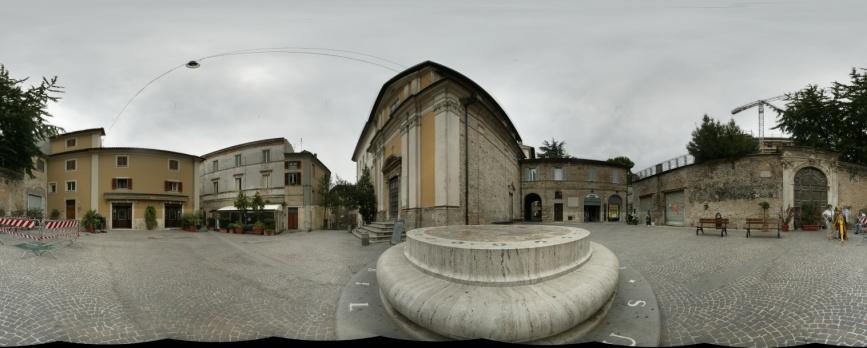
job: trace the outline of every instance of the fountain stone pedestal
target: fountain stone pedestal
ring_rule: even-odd
[[[619,261],[610,250],[589,240],[590,232],[580,228],[560,226],[520,225],[472,225],[419,228],[407,232],[406,241],[385,251],[377,261],[377,278],[383,303],[388,313],[407,333],[420,340],[438,340],[483,338],[497,341],[546,344],[575,343],[603,318],[614,297],[619,271]]]

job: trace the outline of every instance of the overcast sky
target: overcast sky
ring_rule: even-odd
[[[685,147],[704,112],[727,123],[733,107],[796,90],[812,83],[823,85],[846,80],[851,67],[867,68],[867,2],[863,1],[423,1],[312,1],[1,1],[0,60],[14,77],[57,76],[66,93],[51,108],[54,123],[70,131],[96,127],[107,129],[104,146],[147,147],[200,155],[221,148],[262,138],[285,137],[296,147],[314,152],[338,176],[355,181],[351,155],[380,87],[396,73],[381,66],[325,55],[278,53],[216,57],[204,60],[200,69],[178,68],[148,86],[110,126],[127,101],[155,77],[186,61],[230,51],[268,47],[312,47],[355,51],[387,59],[407,67],[429,59],[459,71],[487,90],[505,109],[526,144],[539,147],[544,139],[565,140],[568,152],[577,157],[602,160],[623,154],[636,161],[635,171],[687,152]],[[757,112],[754,108],[733,117],[747,132],[757,130]],[[293,50],[344,55],[404,70],[392,63],[348,52]],[[776,114],[766,113],[770,125]]]

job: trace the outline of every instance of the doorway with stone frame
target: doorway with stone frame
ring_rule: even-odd
[[[383,179],[383,183],[387,189],[386,196],[385,220],[392,221],[399,219],[400,215],[400,187],[401,163],[401,157],[392,155],[387,158],[382,168]]]

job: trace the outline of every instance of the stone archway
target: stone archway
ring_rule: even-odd
[[[540,196],[534,193],[529,193],[531,194],[526,195],[524,201],[524,217],[525,221],[542,221],[542,200]]]
[[[805,203],[812,203],[819,212],[823,211],[828,204],[828,178],[822,171],[814,167],[806,167],[801,169],[795,174],[794,181],[794,206],[799,213],[801,206]],[[800,213],[795,214],[796,224],[800,226]]]

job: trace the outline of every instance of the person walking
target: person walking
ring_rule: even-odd
[[[854,233],[859,234],[865,231],[866,233],[865,228],[867,228],[867,214],[864,213],[864,211],[861,211],[857,220],[856,222],[855,220],[856,232]]]
[[[848,206],[845,206],[843,209],[842,213],[843,213],[846,225],[848,226],[849,220],[850,222],[849,216],[850,218],[850,211]]]
[[[833,210],[831,209],[831,205],[828,205],[825,211],[823,211],[822,216],[823,224],[823,228],[827,229],[827,238],[830,240],[834,238],[833,225],[832,227],[833,217]]]
[[[839,235],[841,241],[841,245],[844,245],[848,238],[847,234],[845,218],[839,208],[836,208],[834,216],[834,229]]]

